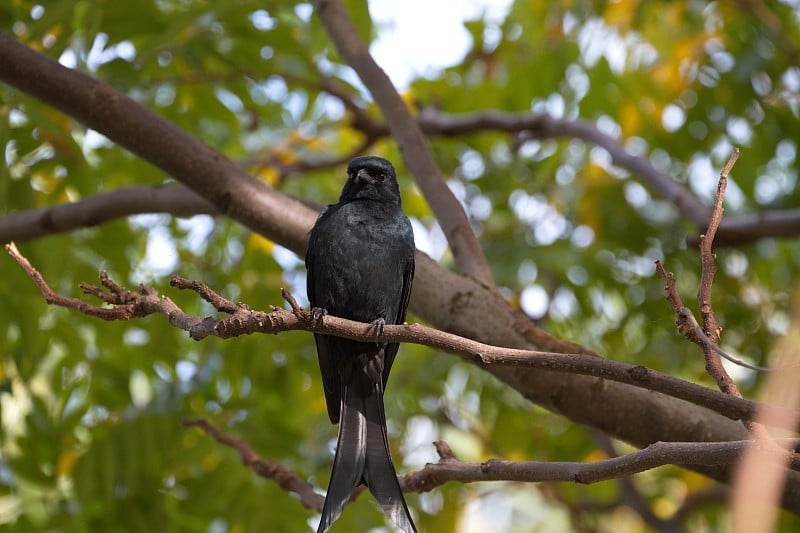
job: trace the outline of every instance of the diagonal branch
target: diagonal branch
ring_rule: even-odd
[[[680,212],[697,226],[704,227],[708,223],[709,211],[694,195],[664,172],[658,169],[648,158],[637,156],[631,153],[615,138],[603,132],[592,123],[585,120],[573,119],[557,119],[547,114],[535,113],[511,113],[495,111],[486,111],[472,114],[454,115],[431,109],[427,109],[421,113],[420,121],[424,131],[444,135],[455,135],[492,129],[509,133],[521,134],[525,139],[570,137],[585,140],[606,150],[615,164],[630,171],[641,179],[655,192],[675,205]]]
[[[181,422],[187,427],[197,427],[221,444],[231,447],[238,451],[244,465],[261,477],[272,480],[283,490],[298,495],[301,503],[306,508],[321,512],[324,502],[324,497],[314,491],[314,487],[295,473],[279,463],[263,459],[243,440],[230,436],[204,419],[186,419]]]
[[[80,72],[66,68],[53,59],[24,45],[5,32],[0,31],[0,80],[33,96],[76,119],[169,174],[210,202],[219,212],[272,239],[294,249],[304,249],[308,229],[317,215],[297,200],[273,190],[249,175],[221,154],[154,112],[142,106],[109,85]]]
[[[318,15],[342,58],[354,69],[371,93],[382,112],[387,125],[399,148],[406,166],[414,177],[448,240],[459,272],[476,280],[489,288],[495,285],[489,266],[461,205],[447,186],[427,146],[422,132],[388,77],[370,55],[366,45],[361,38],[341,0],[316,0],[314,4]]]
[[[147,213],[168,213],[174,216],[185,217],[200,214],[218,215],[218,210],[204,198],[187,188],[176,184],[160,184],[120,188],[109,192],[97,194],[74,202],[57,204],[41,208],[0,217],[0,242],[16,241],[21,242],[76,229],[89,227],[132,215]]]

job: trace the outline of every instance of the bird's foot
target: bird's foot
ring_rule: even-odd
[[[323,321],[323,317],[329,315],[326,309],[318,307],[315,307],[311,309],[310,317],[311,315],[311,322],[314,327],[321,326]]]
[[[383,334],[385,329],[386,323],[385,319],[381,317],[377,319],[370,323],[370,328],[373,329],[375,337],[378,337]]]

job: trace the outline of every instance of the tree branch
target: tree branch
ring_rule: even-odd
[[[218,211],[272,239],[294,248],[304,248],[308,231],[316,215],[295,199],[279,193],[251,177],[228,159],[154,112],[142,106],[110,86],[83,73],[66,68],[53,59],[23,45],[6,32],[0,31],[0,80],[38,98],[73,117],[166,172],[209,201]]]
[[[420,122],[424,131],[447,135],[463,134],[491,129],[522,135],[523,139],[571,137],[581,139],[601,147],[607,151],[616,165],[626,169],[638,176],[655,192],[675,205],[680,212],[697,226],[703,227],[708,223],[709,209],[690,192],[664,172],[655,167],[648,158],[633,155],[615,138],[601,131],[592,123],[584,120],[556,119],[547,114],[531,113],[508,113],[493,111],[480,112],[469,115],[454,115],[428,108],[421,113]]]
[[[716,270],[716,257],[712,250],[714,238],[723,217],[723,200],[727,185],[727,178],[739,156],[739,149],[735,148],[723,170],[721,171],[714,206],[708,228],[705,234],[700,236],[701,277],[697,295],[697,299],[702,321],[703,331],[713,345],[719,345],[721,337],[721,328],[717,323],[711,302],[711,290]],[[707,370],[722,391],[733,396],[743,397],[723,365],[719,354],[714,350],[703,344]]]
[[[93,226],[117,219],[143,213],[167,213],[181,218],[199,214],[219,215],[218,210],[204,198],[187,188],[176,184],[160,184],[120,188],[106,193],[97,194],[74,202],[58,204],[41,208],[0,217],[0,242],[16,241],[22,242],[50,235]]]
[[[483,368],[498,366],[516,368],[531,368],[599,377],[662,393],[708,408],[734,420],[754,418],[757,410],[772,411],[781,409],[720,393],[711,389],[644,367],[605,359],[595,355],[575,353],[562,353],[504,348],[492,346],[418,324],[386,326],[382,334],[377,336],[372,325],[327,315],[315,320],[309,312],[298,305],[290,293],[284,289],[281,293],[292,309],[272,306],[270,312],[251,310],[246,304],[233,302],[221,296],[201,282],[173,276],[169,283],[176,288],[193,290],[218,310],[231,316],[225,319],[189,316],[167,296],[159,296],[156,290],[140,284],[138,292],[128,291],[115,284],[104,272],[100,280],[106,290],[83,283],[80,288],[86,293],[93,295],[112,307],[96,307],[78,299],[59,296],[52,291],[41,275],[12,244],[5,245],[8,252],[34,280],[48,303],[76,310],[87,315],[110,320],[127,320],[154,314],[164,315],[173,326],[187,331],[192,339],[199,340],[211,336],[225,339],[255,333],[275,334],[286,331],[300,330],[365,341],[400,342],[419,344],[457,355]],[[794,416],[794,409],[785,413]]]
[[[422,132],[388,77],[373,59],[350,18],[344,5],[338,0],[315,0],[315,10],[339,53],[354,70],[371,93],[382,112],[390,131],[399,148],[406,166],[411,173],[435,215],[449,243],[458,271],[478,281],[489,288],[495,285],[489,266],[461,205],[444,182],[441,172],[428,149]]]
[[[187,427],[197,427],[220,443],[238,451],[244,465],[261,477],[272,480],[283,490],[298,495],[301,503],[306,508],[321,512],[324,504],[324,497],[314,491],[314,487],[295,473],[279,463],[263,459],[256,453],[252,449],[248,443],[240,439],[228,435],[204,419],[186,419],[181,422]]]
[[[438,462],[426,464],[423,468],[398,476],[403,492],[428,492],[448,482],[472,483],[476,482],[509,481],[530,483],[547,482],[567,482],[587,484],[628,476],[670,464],[730,464],[736,462],[751,441],[711,442],[704,443],[684,442],[658,442],[630,454],[592,462],[574,462],[510,461],[493,459],[479,463],[462,461],[456,458],[448,444],[440,440],[434,443],[440,458]],[[304,507],[321,512],[325,498],[315,492],[313,486],[279,463],[263,459],[243,440],[230,436],[204,419],[183,420],[183,426],[199,428],[218,442],[234,449],[239,453],[245,466],[261,477],[272,480],[284,490],[298,495]],[[355,489],[353,497],[360,493],[362,489]]]
[[[592,462],[551,462],[533,461],[519,462],[494,459],[479,463],[461,462],[450,453],[440,457],[439,462],[427,465],[421,470],[403,475],[402,480],[404,491],[426,492],[449,481],[458,481],[464,483],[488,481],[549,482],[572,482],[586,484],[627,476],[669,464],[685,465],[698,464],[728,464],[735,463],[752,441],[731,441],[727,442],[658,442],[630,454]],[[437,449],[442,447],[443,442],[437,441]]]
[[[674,205],[683,216],[694,224],[699,231],[706,231],[710,218],[710,209],[670,176],[653,165],[649,158],[635,155],[628,152],[620,141],[598,129],[593,123],[578,119],[556,119],[546,114],[534,113],[509,113],[494,111],[485,111],[466,114],[449,114],[433,108],[426,108],[419,114],[419,123],[424,132],[429,135],[453,136],[492,130],[521,135],[523,139],[567,137],[581,139],[606,150],[615,165],[627,170],[644,182],[651,190]],[[751,242],[766,237],[794,237],[800,235],[800,209],[790,209],[729,218],[721,223],[715,240],[717,247]]]

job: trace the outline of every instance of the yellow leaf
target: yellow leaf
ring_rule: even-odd
[[[585,168],[582,177],[585,182],[593,185],[602,183],[609,180],[609,177],[606,171],[600,166],[590,162]]]
[[[635,105],[629,101],[626,101],[622,103],[619,114],[618,121],[621,127],[623,137],[629,137],[637,135],[640,131],[642,120],[642,115],[639,106]]]
[[[56,477],[66,476],[72,472],[77,459],[77,455],[72,449],[67,449],[61,453],[58,457],[55,471]]]
[[[608,459],[608,455],[604,451],[599,449],[595,449],[588,453],[583,459],[584,462],[594,462],[603,460]]]
[[[407,90],[401,94],[401,97],[409,111],[412,115],[416,115],[418,112],[418,108],[416,104],[416,99],[414,94],[412,90]]]
[[[260,235],[256,233],[251,233],[247,241],[247,247],[259,250],[268,255],[271,253],[274,247],[274,242],[271,241]]]
[[[652,508],[655,515],[663,519],[667,519],[675,514],[678,508],[678,503],[673,498],[663,497],[658,497],[653,501]]]
[[[262,167],[258,170],[258,177],[264,182],[272,186],[276,186],[278,183],[280,178],[280,174],[276,168],[270,165]]]
[[[304,140],[304,143],[307,149],[314,151],[317,151],[322,149],[324,145],[322,139],[316,136],[309,138]]]
[[[627,31],[631,26],[640,0],[619,0],[608,4],[603,15],[604,20],[610,25],[616,26]]]
[[[210,471],[215,469],[218,465],[220,461],[218,455],[215,453],[210,453],[205,455],[201,461],[202,466],[206,471]]]
[[[275,157],[282,163],[289,165],[297,162],[297,157],[296,153],[292,150],[282,150],[276,150]]]
[[[677,97],[687,86],[688,82],[680,73],[679,65],[666,61],[659,61],[651,71],[651,76],[658,85],[666,89],[673,97]]]
[[[715,482],[706,477],[696,473],[687,470],[683,472],[682,478],[688,490],[695,490],[707,488],[715,484]]]

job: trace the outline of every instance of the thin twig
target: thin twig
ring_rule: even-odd
[[[657,272],[661,275],[665,282],[665,288],[666,298],[673,308],[676,315],[676,323],[679,333],[705,350],[713,350],[723,357],[737,365],[754,370],[765,372],[772,372],[773,368],[751,364],[733,357],[711,341],[703,331],[690,309],[684,305],[676,289],[674,275],[666,271],[660,261],[656,260],[655,263]]]
[[[298,495],[301,503],[304,507],[321,512],[324,502],[324,497],[315,492],[314,486],[309,483],[292,471],[279,463],[264,459],[254,451],[246,441],[230,436],[203,418],[196,419],[183,419],[182,424],[187,427],[197,427],[220,443],[238,451],[244,465],[261,477],[272,480],[282,489]]]
[[[721,337],[721,329],[716,320],[711,301],[711,290],[716,270],[716,259],[712,249],[714,237],[723,217],[723,200],[727,185],[727,178],[739,156],[739,149],[735,148],[720,174],[714,206],[708,228],[705,234],[700,236],[701,277],[697,297],[701,319],[702,329],[712,344],[718,345]],[[708,348],[706,343],[702,343],[707,370],[722,391],[737,397],[742,397],[741,393],[735,383],[725,369],[717,352]]]
[[[440,461],[429,463],[422,468],[399,476],[401,487],[405,492],[428,492],[439,486],[451,481],[464,483],[494,481],[539,482],[569,482],[589,484],[639,473],[670,464],[724,465],[734,463],[752,441],[708,442],[658,442],[630,454],[592,462],[509,461],[493,459],[483,462],[463,462],[457,458],[446,441],[438,440],[434,442]],[[314,491],[314,487],[281,464],[263,459],[243,440],[230,436],[204,419],[186,419],[182,424],[188,427],[198,427],[218,442],[238,451],[244,464],[258,475],[274,481],[284,490],[297,494],[305,507],[321,511],[324,498]]]

